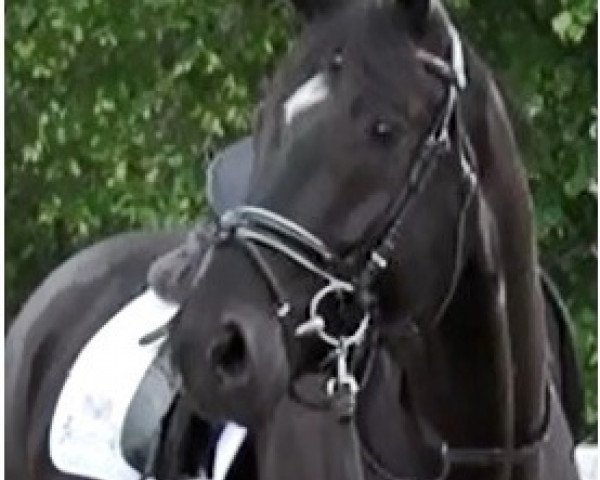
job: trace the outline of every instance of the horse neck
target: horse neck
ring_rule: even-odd
[[[512,371],[510,353],[510,342],[505,312],[498,300],[498,293],[501,286],[501,275],[480,269],[478,263],[468,260],[452,301],[439,323],[434,328],[423,330],[420,336],[409,338],[394,345],[393,352],[407,378],[402,395],[409,400],[409,404],[415,415],[426,420],[432,429],[451,447],[510,447],[514,442],[513,425],[514,421]]]
[[[493,219],[498,245],[498,261],[502,265],[506,294],[506,318],[510,343],[511,359],[514,369],[515,440],[517,444],[526,442],[536,435],[543,421],[544,414],[543,409],[546,381],[546,329],[543,313],[543,299],[536,268],[537,262],[532,217],[533,208],[524,170],[507,112],[502,98],[491,74],[472,50],[467,49],[467,59],[471,83],[465,92],[462,105],[466,127],[478,161],[481,191]]]
[[[460,109],[478,165],[478,191],[473,210],[477,218],[473,230],[467,233],[470,243],[463,270],[452,300],[437,326],[423,333],[420,337],[393,343],[391,350],[408,377],[407,388],[417,415],[423,416],[450,446],[483,447],[489,446],[506,447],[525,444],[536,438],[544,420],[546,334],[536,267],[537,261],[533,237],[531,200],[513,133],[500,96],[491,75],[477,57],[469,49],[467,57],[470,84],[461,97]]]
[[[544,417],[540,407],[544,398],[546,359],[546,329],[543,318],[543,298],[536,269],[537,261],[532,220],[533,207],[525,173],[509,117],[504,102],[491,72],[466,41],[462,38],[463,42],[468,86],[460,96],[460,105],[466,129],[476,157],[481,191],[494,216],[498,235],[500,261],[503,265],[506,288],[506,310],[512,360],[515,367],[514,385],[515,397],[515,433],[517,442],[526,442],[538,429]],[[444,39],[448,28],[447,19],[440,2],[435,1],[435,17],[431,31],[423,40],[425,48],[430,51],[444,52]]]
[[[437,327],[423,334],[420,339],[394,348],[409,378],[408,386],[420,415],[428,419],[436,431],[452,446],[500,446],[509,447],[526,444],[537,438],[545,418],[546,358],[546,335],[541,292],[536,269],[537,257],[533,236],[531,199],[508,117],[494,81],[481,62],[469,51],[470,85],[460,101],[467,131],[478,161],[479,187],[476,207],[480,216],[484,212],[488,223],[469,233],[476,245],[467,256],[464,268],[453,299]],[[508,475],[505,467],[484,478],[494,478],[494,474]],[[493,245],[490,251],[485,252],[485,236]],[[526,468],[534,478],[535,465]]]
[[[502,271],[495,266],[482,264],[480,255],[475,253],[468,259],[452,300],[439,324],[429,329],[423,329],[418,337],[410,336],[385,342],[391,353],[392,361],[386,361],[385,350],[359,400],[358,424],[364,445],[377,455],[380,464],[403,478],[435,478],[442,470],[440,445],[443,441],[451,448],[502,447],[508,449],[514,444],[514,412],[512,399],[513,391],[509,336],[505,310],[499,300],[503,278]],[[508,466],[494,465],[489,468],[476,468],[476,478],[504,478],[508,471]],[[456,474],[467,475],[472,472],[461,470]]]
[[[544,398],[546,359],[546,335],[543,317],[543,298],[536,270],[537,261],[532,220],[532,205],[525,174],[509,118],[492,73],[463,38],[466,70],[468,81],[467,88],[460,94],[460,106],[466,129],[476,157],[481,191],[493,214],[497,229],[499,254],[506,286],[506,310],[511,356],[514,367],[515,434],[517,443],[525,442],[535,434],[543,421],[542,405]],[[422,46],[428,51],[443,52],[447,47],[448,20],[440,3],[436,1],[430,32],[424,37]]]
[[[503,447],[507,449],[530,442],[536,438],[544,420],[546,334],[536,267],[536,255],[532,230],[531,200],[508,118],[494,82],[484,66],[469,52],[470,85],[460,101],[467,131],[478,161],[479,185],[473,215],[477,217],[473,230],[467,233],[471,239],[463,270],[452,300],[436,327],[425,331],[420,336],[392,342],[390,349],[400,369],[404,370],[407,380],[399,397],[410,398],[410,411],[427,421],[435,432],[451,447]],[[509,464],[478,470],[476,478],[508,478]]]

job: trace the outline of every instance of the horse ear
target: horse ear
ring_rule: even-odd
[[[180,303],[186,298],[198,275],[200,265],[204,262],[210,246],[207,238],[213,234],[212,227],[204,225],[199,225],[188,234],[186,240],[182,245],[158,258],[150,267],[147,274],[147,284],[157,295],[165,300]]]
[[[324,16],[348,1],[343,0],[291,0],[291,2],[295,8],[306,20],[311,21],[318,17]]]
[[[432,8],[431,6],[432,0],[397,0],[397,2],[407,10],[410,16],[410,22],[417,33],[423,33]]]

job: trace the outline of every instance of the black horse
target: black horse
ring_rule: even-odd
[[[6,479],[73,478],[56,471],[48,456],[48,432],[53,406],[66,374],[81,348],[114,314],[146,288],[146,271],[155,258],[177,245],[176,255],[184,265],[188,262],[179,245],[189,232],[134,233],[119,235],[82,252],[57,269],[32,296],[17,319],[7,340],[6,413]],[[335,441],[359,444],[362,460],[371,476],[384,469],[422,477],[440,469],[436,451],[413,440],[422,436],[407,407],[398,405],[399,372],[382,351],[369,381],[361,392],[357,419],[360,435],[349,425],[341,425],[330,412],[318,412],[300,408],[287,397],[281,400],[276,410],[256,438],[247,439],[227,478],[252,478],[258,472],[253,454],[264,452],[263,476],[280,479],[288,477],[290,466],[297,478],[319,478],[319,468],[328,468],[332,478],[352,478],[356,473],[352,448],[333,448]],[[170,396],[164,406],[170,410],[163,428],[163,445],[153,467],[159,478],[177,478],[196,469],[203,450],[209,449],[208,438],[215,433],[208,425],[192,413],[180,397],[172,405]],[[221,212],[240,204],[247,190],[253,158],[250,139],[244,139],[218,155],[209,175],[210,197],[216,211]],[[566,319],[555,291],[546,279],[548,298],[547,319],[556,347],[554,369],[556,381],[577,379],[569,377],[574,359]],[[560,389],[576,420],[580,401],[571,397],[581,392],[579,387],[568,384]],[[291,451],[304,456],[297,460],[303,468],[280,462]],[[152,388],[138,400],[155,401],[160,392]],[[342,462],[330,452],[348,451],[349,461]],[[155,283],[161,274],[162,259],[154,268]],[[321,441],[319,448],[305,449],[306,438],[311,438],[310,446]],[[172,271],[174,253],[165,258]],[[179,291],[180,278],[171,288]],[[292,422],[277,421],[278,415]],[[161,286],[169,282],[160,277]],[[143,418],[152,427],[151,418]],[[299,445],[289,445],[294,438]],[[73,332],[67,338],[64,331]]]
[[[301,44],[307,56],[298,55],[279,78],[278,91],[282,98],[272,97],[263,114],[263,123],[256,140],[258,153],[250,199],[254,203],[274,208],[315,231],[342,252],[351,250],[362,239],[352,230],[365,230],[365,217],[380,205],[386,195],[384,187],[377,195],[370,195],[374,182],[403,184],[403,155],[393,155],[393,151],[402,152],[396,138],[397,118],[375,118],[373,109],[382,107],[384,113],[404,112],[404,100],[414,93],[423,93],[421,88],[400,88],[411,76],[414,65],[407,61],[406,38],[419,37],[423,43],[432,42],[431,51],[444,51],[435,38],[427,39],[426,30],[431,29],[429,36],[439,35],[442,43],[447,42],[445,35],[447,25],[443,21],[439,32],[432,32],[440,14],[428,16],[431,26],[419,21],[428,9],[416,3],[412,5],[387,6],[378,14],[373,13],[380,7],[355,5],[343,9],[326,3],[300,6],[312,23]],[[56,401],[69,370],[80,350],[103,324],[146,287],[146,270],[153,260],[181,243],[186,234],[182,233],[131,234],[114,238],[83,252],[58,269],[30,299],[19,316],[7,339],[6,424],[7,478],[79,478],[59,473],[50,461],[48,453],[48,431]],[[270,323],[264,322],[263,306],[270,302],[271,292],[260,292],[262,278],[233,245],[231,249],[231,257],[241,257],[222,273],[247,269],[246,277],[254,286],[243,284],[243,275],[225,280],[232,294],[249,292],[233,299],[241,304],[247,301],[252,311],[227,319],[224,331],[215,333],[217,325],[207,322],[209,336],[197,341],[211,341],[208,350],[211,370],[203,389],[196,389],[199,379],[186,374],[186,386],[199,409],[213,418],[232,416],[250,425],[258,425],[258,446],[264,475],[280,478],[281,469],[300,476],[302,462],[282,464],[275,448],[284,448],[290,431],[306,446],[317,449],[301,458],[316,458],[314,452],[327,457],[327,443],[316,444],[304,435],[325,432],[335,441],[352,446],[347,450],[354,455],[358,429],[330,422],[329,412],[305,413],[284,393],[289,379],[287,365],[288,350],[281,351],[278,333]],[[412,453],[417,452],[415,476],[422,467],[427,472],[439,463],[438,450],[411,440],[422,438],[423,424],[421,417],[426,418],[448,440],[454,439],[426,409],[432,397],[419,398],[412,392],[418,385],[412,377],[418,373],[413,364],[395,355],[396,362],[376,368],[360,394],[356,424],[366,438],[362,440],[381,456],[362,453],[363,462],[371,466],[368,471],[377,478],[378,466],[382,462],[393,472],[406,473]],[[364,94],[344,116],[342,105],[336,107],[328,99],[326,108],[316,118],[304,117],[310,106],[299,96],[280,111],[284,90],[292,91],[319,68],[325,69],[327,75],[340,80],[339,95],[351,95],[359,85]],[[481,128],[490,123],[507,129],[507,120],[500,115],[498,99],[490,97],[493,87],[488,75],[475,58],[470,56],[468,66],[483,78],[471,77],[469,89],[479,89],[475,100],[493,98],[488,106],[490,118]],[[197,288],[204,288],[217,277],[214,263],[206,263],[202,281],[192,292],[172,336],[174,344],[181,346],[183,327],[187,325],[195,336],[200,325],[190,323],[196,298],[203,298]],[[294,285],[298,285],[298,304],[309,299],[313,281],[275,257],[269,258]],[[361,478],[356,470],[356,456],[349,455],[347,467],[334,462],[323,478]],[[196,438],[197,447],[202,448],[211,430],[201,424],[191,428],[187,423],[179,432],[182,437]],[[395,60],[389,63],[390,71],[382,78],[378,77],[383,60],[376,55],[363,65],[355,64],[359,56],[371,51],[374,47],[381,47],[377,54]],[[334,114],[341,120],[331,136],[326,129],[322,132],[328,142],[320,142],[313,138],[319,121],[327,121]],[[480,141],[489,145],[490,162],[499,156],[498,149],[505,137],[501,131]],[[206,303],[207,318],[221,318],[222,305],[213,303],[224,294],[221,287]],[[259,348],[253,354],[266,360],[264,370],[247,364],[251,345]],[[385,426],[396,427],[397,442],[388,442],[377,435]],[[381,308],[391,325],[393,318],[389,313],[405,311],[388,300]],[[418,100],[410,112],[422,123],[429,117]],[[344,129],[362,124],[361,134],[344,142]],[[280,127],[277,118],[285,115],[298,131],[294,134]],[[398,353],[396,338],[387,330],[383,335],[390,350]],[[421,75],[429,94],[437,84],[423,71]],[[319,97],[320,79],[310,85],[313,100]],[[356,188],[344,198],[339,180]],[[348,156],[348,165],[339,164],[343,150],[357,149]],[[177,410],[170,413],[186,423],[190,416]],[[267,181],[268,175],[285,180],[278,186]],[[224,207],[235,207],[239,199],[225,199]],[[325,201],[324,217],[317,215],[321,200]],[[175,357],[183,360],[185,349],[176,348]],[[440,214],[433,205],[423,209],[429,214]],[[430,381],[437,382],[447,372],[438,372]],[[397,101],[389,102],[391,91],[399,92]],[[345,172],[362,159],[356,172]],[[218,254],[213,262],[226,260],[227,255]],[[305,416],[298,419],[287,415],[292,411]],[[378,362],[384,362],[387,354],[377,353]],[[379,395],[381,385],[385,385],[389,394]],[[185,456],[186,451],[174,449],[175,456]],[[444,278],[446,271],[428,270]],[[433,340],[421,338],[421,344],[427,346]],[[241,407],[240,399],[255,401]],[[466,445],[474,444],[470,435],[466,435]],[[292,166],[298,174],[294,178],[289,177]],[[207,358],[201,357],[199,367],[205,366]],[[219,380],[218,388],[211,391],[215,379]],[[319,51],[320,47],[331,45],[333,49]],[[414,269],[415,275],[423,275],[423,269]],[[306,211],[299,205],[307,198]],[[401,393],[402,404],[393,402]],[[207,402],[205,396],[211,392],[215,395]],[[432,197],[426,188],[423,199]],[[256,338],[261,331],[265,332],[265,338]],[[377,175],[365,175],[375,168]],[[311,476],[319,476],[319,470],[313,470]],[[342,27],[328,32],[330,26]],[[349,28],[357,37],[347,35]],[[251,198],[260,194],[265,200]],[[205,305],[197,303],[198,308],[205,310]],[[449,384],[447,379],[443,378],[442,386]],[[449,412],[440,412],[447,420]],[[314,147],[319,155],[312,158]],[[401,416],[406,412],[412,413],[407,418]],[[228,251],[227,247],[219,247],[219,251]],[[188,462],[183,457],[179,466]],[[380,36],[381,43],[372,44]],[[235,396],[241,391],[245,392],[242,397]],[[416,348],[413,341],[406,345]],[[215,410],[215,405],[227,405]],[[237,325],[243,317],[244,325]],[[198,254],[195,260],[204,260]],[[453,321],[444,319],[444,325]],[[461,388],[459,383],[451,388]]]
[[[508,116],[490,72],[469,47],[465,47],[440,4],[426,0],[365,2],[306,2],[299,5],[310,20],[294,50],[276,76],[262,108],[254,138],[256,158],[245,206],[231,210],[202,238],[207,246],[196,259],[183,310],[171,333],[174,364],[182,375],[185,389],[199,411],[210,416],[228,415],[257,430],[308,371],[330,374],[329,392],[356,391],[355,367],[364,356],[366,339],[376,334],[402,374],[398,397],[412,407],[415,420],[440,441],[439,459],[448,466],[448,478],[577,478],[571,439],[549,367],[549,343],[532,229],[531,201]]]

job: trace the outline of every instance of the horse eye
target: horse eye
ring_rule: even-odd
[[[392,139],[394,131],[393,125],[389,122],[384,120],[376,120],[371,127],[371,135],[375,138],[386,143]]]

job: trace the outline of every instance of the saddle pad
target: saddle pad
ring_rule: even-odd
[[[145,334],[163,325],[175,315],[180,306],[163,301],[150,289],[124,307],[93,336],[78,355],[68,375],[58,400],[50,427],[49,444],[50,457],[57,469],[67,473],[99,480],[138,480],[141,474],[128,465],[122,456],[120,448],[120,436],[127,409],[143,375],[156,355],[162,341],[158,341],[146,346],[139,346],[139,339]]]

